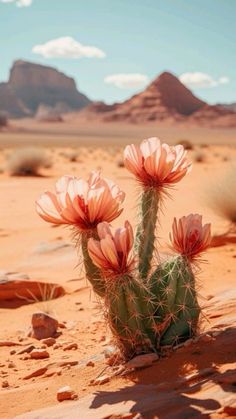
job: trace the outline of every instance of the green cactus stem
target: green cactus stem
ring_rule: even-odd
[[[166,326],[162,332],[160,339],[160,345],[175,345],[189,338],[195,334],[200,312],[200,308],[198,304],[195,286],[195,281],[191,266],[187,258],[181,256],[177,256],[161,264],[150,277],[149,285],[152,293],[156,299],[156,308],[155,319],[158,324],[166,323]]]
[[[82,236],[81,242],[83,257],[84,264],[86,276],[89,281],[91,284],[95,293],[101,297],[105,297],[105,282],[101,274],[101,272],[92,261],[89,255],[88,250],[88,241],[89,237],[92,237],[97,238],[97,233],[92,234],[88,235],[87,233],[83,233]]]
[[[124,276],[111,279],[107,278],[106,282],[107,284],[105,302],[107,310],[107,317],[109,324],[118,346],[126,359],[128,359],[135,355],[142,353],[152,352],[156,352],[156,334],[153,325],[153,316],[155,308],[151,300],[148,300],[146,288],[140,283],[129,275]]]
[[[141,220],[137,228],[135,240],[135,248],[138,253],[139,262],[138,267],[139,272],[141,280],[146,280],[151,267],[151,264],[153,256],[155,236],[155,230],[157,219],[157,215],[159,199],[159,194],[155,188],[149,188],[143,191],[141,199]]]

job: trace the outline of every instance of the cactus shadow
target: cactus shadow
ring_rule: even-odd
[[[96,409],[105,404],[113,405],[116,415],[119,409],[123,412],[140,413],[146,418],[154,418],[153,414],[158,414],[158,418],[172,418],[177,419],[202,417],[202,413],[214,412],[222,408],[222,400],[228,400],[236,390],[236,373],[232,364],[232,369],[227,366],[236,362],[236,353],[235,349],[236,333],[235,326],[221,331],[214,341],[206,342],[198,342],[190,347],[184,347],[174,352],[167,358],[162,358],[154,365],[146,369],[134,372],[128,376],[129,381],[133,382],[133,386],[127,386],[116,391],[97,391],[89,408]]]

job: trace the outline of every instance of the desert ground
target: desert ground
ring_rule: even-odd
[[[222,235],[228,230],[228,222],[208,206],[207,201],[212,185],[220,180],[236,158],[236,129],[210,129],[179,126],[96,124],[67,119],[64,123],[43,123],[27,120],[10,120],[10,128],[0,132],[0,249],[0,372],[0,417],[6,419],[18,416],[22,418],[106,418],[131,417],[189,418],[200,417],[223,418],[236,416],[235,375],[236,362],[235,263],[236,254],[235,237],[231,237],[210,247],[206,254],[197,275],[200,302],[202,309],[199,337],[173,351],[167,352],[151,366],[138,370],[134,369],[120,373],[118,367],[109,366],[109,351],[113,352],[112,338],[103,318],[99,303],[84,276],[82,267],[71,239],[70,228],[55,227],[43,221],[35,212],[35,201],[44,190],[53,190],[56,179],[65,174],[70,174],[86,178],[91,170],[102,170],[103,175],[115,181],[126,194],[124,211],[113,224],[118,227],[127,218],[134,226],[137,209],[138,189],[131,175],[121,164],[124,146],[133,142],[137,143],[150,136],[157,136],[164,141],[174,144],[186,139],[193,145],[188,155],[194,162],[192,172],[180,182],[171,193],[171,199],[166,198],[159,221],[158,234],[160,256],[170,252],[168,237],[173,218],[192,213],[201,213],[205,222],[211,222],[213,235]],[[7,158],[21,146],[43,146],[52,164],[40,171],[40,176],[10,176],[7,166]],[[59,333],[51,345],[28,336],[32,314],[41,311],[45,311],[59,320]],[[63,288],[65,294],[52,299],[42,293],[27,293],[27,287],[17,290],[17,281],[23,280],[54,284]],[[77,401],[57,402],[57,391],[63,386],[70,386],[77,396]],[[24,351],[30,344],[49,353],[45,359],[31,359],[30,352]],[[6,282],[6,277],[12,278],[16,288],[7,297],[1,289]],[[138,414],[144,411],[144,416]]]

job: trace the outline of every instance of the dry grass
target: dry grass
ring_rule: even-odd
[[[51,162],[47,154],[44,150],[39,148],[30,147],[28,148],[23,148],[14,150],[10,156],[7,163],[7,169],[11,175],[16,176],[35,176],[39,175],[39,171],[43,168],[47,168],[51,167]]]
[[[193,161],[197,162],[201,163],[199,162],[204,162],[206,160],[206,156],[204,152],[200,150],[198,150],[194,152],[192,157],[193,159]]]
[[[177,141],[176,144],[177,145],[181,145],[187,150],[193,150],[194,148],[193,144],[187,139],[181,139]]]
[[[219,215],[226,219],[232,224],[236,227],[236,182],[235,178],[236,168],[236,163],[230,167],[223,177],[216,180],[214,184],[210,186],[209,190],[207,190],[207,201],[209,206]]]
[[[8,124],[8,122],[7,118],[4,114],[0,113],[0,128],[2,127],[6,127]]]

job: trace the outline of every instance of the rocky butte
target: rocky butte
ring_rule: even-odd
[[[57,70],[53,68],[39,64],[18,60],[13,65],[10,71],[9,82],[0,84],[0,111],[4,111],[10,116],[20,117],[18,116],[34,115],[40,105],[46,105],[55,108],[59,111],[63,112],[71,110],[78,110],[88,105],[90,101],[88,98],[77,90],[74,79],[65,75]]]

